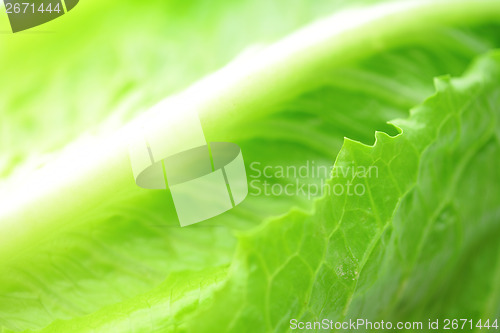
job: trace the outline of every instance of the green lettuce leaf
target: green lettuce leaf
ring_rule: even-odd
[[[108,198],[100,177],[77,200],[96,195],[95,202],[78,207],[64,197],[64,190],[52,201],[60,204],[52,209],[29,209],[13,221],[29,230],[23,242],[1,243],[2,275],[0,279],[0,325],[8,331],[41,330],[50,332],[125,331],[286,331],[289,319],[313,320],[317,318],[417,318],[464,313],[474,317],[498,313],[498,287],[494,285],[498,250],[494,243],[498,213],[498,194],[493,186],[498,165],[494,147],[482,155],[483,148],[498,135],[495,117],[498,75],[498,55],[494,54],[461,80],[438,83],[438,94],[415,111],[409,121],[395,122],[402,134],[386,120],[406,117],[406,111],[432,93],[432,77],[444,74],[460,75],[473,57],[500,45],[497,26],[483,11],[484,22],[460,22],[431,28],[411,25],[420,32],[410,39],[403,28],[400,36],[378,36],[366,45],[363,33],[352,33],[363,52],[358,58],[340,54],[350,45],[345,40],[328,51],[325,63],[292,91],[266,86],[277,94],[269,96],[256,89],[246,96],[235,95],[243,100],[256,99],[260,103],[231,110],[225,109],[202,115],[208,139],[237,142],[242,148],[250,176],[252,162],[278,166],[299,166],[310,160],[322,166],[349,166],[351,162],[379,167],[379,177],[366,183],[372,195],[359,198],[325,197],[315,204],[310,196],[249,196],[243,204],[228,213],[190,228],[179,229],[169,192],[137,190],[126,162],[119,166],[127,177],[110,184],[113,196]],[[284,80],[303,79],[301,71],[291,66]],[[300,207],[308,212],[296,211],[270,223],[268,218],[288,212],[293,207]],[[261,177],[257,180],[286,184],[290,179]],[[387,132],[378,134],[374,148],[345,138],[372,144],[375,130]],[[487,194],[481,207],[473,197],[482,191]],[[469,293],[455,294],[464,285],[469,285]],[[318,178],[305,179],[306,184],[321,184]],[[477,251],[484,255],[468,266]],[[459,107],[470,103],[475,106],[465,112]],[[59,215],[67,202],[69,215]],[[40,211],[42,225],[33,219]],[[371,31],[369,23],[359,31]],[[475,286],[479,274],[484,282]]]
[[[500,189],[496,185],[500,180],[500,125],[498,121],[500,102],[500,53],[496,52],[478,62],[463,78],[454,80],[444,77],[436,80],[437,93],[422,105],[413,109],[410,118],[393,122],[402,132],[393,138],[382,132],[376,133],[376,142],[372,147],[352,140],[346,140],[336,160],[336,166],[377,166],[378,176],[339,176],[332,179],[330,187],[350,182],[366,185],[366,196],[328,195],[317,202],[313,213],[294,212],[268,223],[256,231],[240,236],[238,251],[228,281],[205,312],[196,315],[185,322],[192,332],[221,330],[234,332],[267,331],[287,331],[291,317],[303,321],[316,321],[322,317],[337,321],[362,318],[373,320],[387,319],[400,320],[417,311],[422,321],[428,318],[496,318],[500,313],[498,289],[500,262],[500,245],[497,240],[500,234]],[[481,203],[477,204],[477,196],[481,196]]]
[[[499,180],[500,155],[498,113],[500,102],[500,52],[494,52],[478,61],[463,78],[450,80],[447,76],[436,80],[437,93],[420,106],[413,109],[409,119],[394,121],[401,133],[393,137],[377,131],[375,144],[371,146],[346,139],[334,165],[377,166],[378,177],[344,177],[341,173],[329,182],[330,187],[350,181],[367,186],[367,196],[327,195],[316,202],[314,211],[310,213],[296,211],[266,223],[257,229],[240,235],[238,249],[227,279],[209,302],[197,299],[220,282],[207,271],[203,283],[210,286],[196,291],[196,311],[192,314],[193,301],[184,309],[189,315],[179,318],[171,313],[172,299],[163,296],[176,285],[169,279],[158,289],[129,301],[106,308],[88,317],[52,324],[46,332],[86,331],[90,328],[103,332],[126,325],[125,331],[229,331],[233,332],[268,331],[286,331],[291,317],[308,322],[324,318],[335,320],[364,318],[375,320],[382,318],[401,320],[417,313],[428,318],[457,318],[465,315],[475,320],[499,315],[498,279],[500,260],[499,189],[496,185]],[[479,192],[485,195],[480,207],[474,200]],[[186,292],[184,302],[193,296]],[[478,277],[482,283],[477,287]]]

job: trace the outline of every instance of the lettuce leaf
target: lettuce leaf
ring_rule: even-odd
[[[409,119],[393,121],[401,133],[392,137],[383,132],[377,132],[374,146],[346,139],[334,165],[372,165],[378,167],[380,177],[365,179],[340,176],[329,181],[331,186],[347,181],[366,182],[369,195],[360,197],[328,195],[317,201],[313,212],[294,211],[280,218],[269,221],[253,231],[240,234],[238,249],[227,278],[221,273],[223,283],[208,271],[201,280],[185,275],[168,279],[157,289],[128,301],[105,308],[89,316],[53,324],[44,331],[50,332],[109,331],[227,331],[286,331],[291,317],[310,322],[324,317],[335,320],[364,318],[376,320],[383,316],[397,320],[416,318],[456,318],[466,315],[475,320],[499,315],[498,278],[500,263],[499,189],[496,185],[499,180],[500,155],[498,115],[500,92],[497,84],[500,77],[500,51],[481,58],[461,79],[439,78],[435,81],[437,92],[422,105],[413,109]],[[187,278],[192,289],[176,288],[176,279]],[[204,301],[205,292],[218,288],[210,302]],[[474,200],[479,192],[484,194],[482,205],[476,205]],[[177,312],[182,303],[184,312]]]
[[[327,196],[314,203],[309,196],[249,196],[245,203],[228,213],[196,226],[179,230],[168,192],[137,190],[129,178],[112,183],[113,198],[100,195],[102,177],[76,199],[97,194],[97,200],[77,207],[66,199],[64,187],[51,212],[39,205],[13,219],[28,236],[21,242],[4,232],[2,247],[2,275],[0,279],[0,324],[7,331],[42,330],[49,332],[124,331],[286,331],[289,319],[313,320],[319,318],[416,318],[464,314],[469,316],[498,315],[498,267],[498,248],[494,241],[498,231],[498,194],[495,188],[498,166],[498,132],[495,112],[498,108],[498,53],[484,59],[462,79],[453,81],[443,78],[437,81],[438,93],[412,112],[410,119],[393,122],[398,128],[385,124],[386,120],[406,116],[406,111],[432,93],[432,77],[443,74],[459,75],[476,55],[498,46],[497,23],[491,23],[483,8],[483,23],[458,27],[422,27],[413,39],[377,36],[368,47],[362,37],[357,42],[366,49],[361,57],[334,58],[350,43],[336,45],[327,52],[326,63],[294,91],[271,87],[277,96],[268,96],[259,90],[240,98],[260,100],[255,111],[245,107],[220,111],[220,115],[204,114],[209,139],[237,142],[243,149],[248,171],[252,162],[258,161],[266,165],[301,165],[308,160],[323,165],[377,165],[380,176],[365,183],[371,195],[359,198]],[[302,78],[300,71],[292,66],[283,79]],[[41,225],[29,217],[43,211]],[[269,219],[293,208],[293,212],[278,219]],[[468,293],[455,294],[464,285],[469,286]],[[486,193],[480,205],[475,197],[479,193]],[[67,202],[69,215],[59,215]],[[278,178],[268,180],[273,184],[288,181]],[[368,24],[359,30],[369,31],[373,27]],[[375,130],[377,143],[371,147]],[[348,180],[336,178],[330,184]],[[318,179],[304,180],[318,185]],[[305,63],[316,61],[313,54]],[[473,256],[481,252],[480,261]]]
[[[316,203],[314,212],[309,214],[297,211],[270,222],[253,232],[240,236],[238,250],[228,281],[216,295],[208,309],[184,322],[191,332],[220,330],[238,332],[263,331],[287,331],[291,317],[304,321],[317,321],[319,317],[337,321],[362,318],[374,320],[385,318],[400,320],[417,310],[421,318],[456,318],[469,317],[475,320],[499,315],[498,278],[500,263],[500,246],[497,240],[500,232],[500,191],[498,187],[500,158],[498,111],[500,104],[500,52],[495,52],[479,61],[463,78],[454,80],[444,77],[436,79],[437,93],[422,105],[413,109],[409,119],[393,121],[402,133],[393,137],[378,131],[373,147],[346,139],[334,165],[377,166],[379,177],[356,177],[340,175],[332,179],[331,186],[352,181],[353,185],[366,183],[367,195],[361,197],[330,194]],[[480,286],[475,286],[477,273],[481,282]],[[461,305],[470,302],[484,306]],[[482,197],[481,204],[477,204],[477,195]]]

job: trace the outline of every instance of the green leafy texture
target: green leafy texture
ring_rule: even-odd
[[[480,61],[464,78],[452,81],[444,77],[436,81],[437,94],[413,110],[409,120],[394,122],[403,133],[394,137],[378,131],[374,147],[347,139],[337,158],[336,165],[378,166],[379,178],[340,177],[332,179],[331,186],[349,181],[367,185],[365,196],[327,196],[317,203],[313,215],[295,212],[267,224],[255,232],[240,236],[237,256],[229,280],[205,313],[187,320],[186,325],[194,332],[228,331],[241,332],[287,331],[291,317],[310,322],[324,317],[333,320],[352,318],[384,319],[383,314],[402,320],[400,314],[419,309],[424,318],[459,318],[467,316],[477,319],[498,315],[500,308],[498,288],[500,217],[500,191],[497,185],[500,180],[500,125],[498,121],[500,102],[500,53],[496,52]],[[471,304],[464,307],[453,305],[457,301]],[[426,305],[441,301],[433,310]],[[478,194],[483,199],[477,204]],[[443,295],[435,294],[444,289]]]
[[[402,133],[394,137],[378,131],[374,147],[346,139],[335,166],[378,166],[378,177],[364,178],[340,177],[332,179],[331,186],[349,181],[365,183],[368,192],[363,196],[327,196],[318,201],[312,214],[296,211],[239,236],[239,246],[228,279],[212,300],[206,301],[204,292],[217,287],[218,283],[209,279],[195,308],[205,309],[185,318],[180,311],[168,316],[169,303],[160,296],[171,289],[171,283],[165,283],[157,290],[102,310],[88,317],[52,324],[46,332],[85,331],[91,328],[102,332],[125,325],[130,331],[182,331],[205,332],[225,331],[244,332],[286,331],[290,317],[302,320],[361,318],[393,320],[432,318],[451,318],[466,316],[476,319],[498,316],[500,305],[497,283],[500,263],[500,247],[496,240],[499,236],[500,192],[497,187],[500,150],[498,115],[500,92],[497,83],[500,78],[500,51],[480,60],[464,78],[452,80],[445,77],[436,80],[437,94],[413,110],[410,119],[394,121]],[[187,291],[184,314],[194,309]],[[476,205],[474,199],[478,192],[486,195],[481,205]]]
[[[270,216],[283,213],[295,205],[310,209],[312,201],[298,197],[250,197],[240,207],[216,219],[188,229],[172,228],[177,224],[167,192],[136,190],[128,193],[120,193],[90,212],[76,217],[73,228],[16,258],[15,262],[5,263],[2,268],[0,303],[2,325],[14,330],[39,329],[58,319],[75,319],[49,326],[46,331],[87,331],[89,327],[109,331],[113,328],[127,327],[139,331],[151,331],[151,327],[160,330],[185,325],[184,318],[198,307],[219,284],[217,279],[208,278],[203,282],[199,299],[189,297],[189,286],[197,283],[196,270],[200,275],[223,274],[230,263],[236,243],[231,231],[252,227]],[[496,26],[485,26],[474,31],[445,29],[424,34],[408,46],[393,50],[325,72],[323,76],[317,78],[316,88],[295,98],[268,106],[271,113],[248,118],[233,131],[227,130],[219,134],[224,140],[237,142],[242,146],[247,162],[260,161],[267,164],[302,165],[307,160],[319,161],[326,166],[332,164],[345,136],[371,143],[374,131],[378,129],[395,135],[395,131],[384,123],[387,119],[405,116],[406,110],[431,93],[431,77],[445,73],[460,74],[472,57],[497,45]],[[174,317],[163,311],[170,302],[160,297],[173,291],[183,294],[185,289],[186,299],[177,296],[172,312]],[[247,291],[259,291],[258,278]],[[293,281],[294,277],[281,273],[281,279]],[[221,312],[211,319],[225,322]],[[183,276],[186,284],[172,282]],[[299,275],[296,282],[310,283]],[[347,260],[343,264],[346,269],[354,263]],[[301,236],[288,232],[290,240]],[[137,313],[124,324],[124,317]],[[239,271],[238,260],[231,269]],[[261,246],[272,248],[274,241]],[[235,328],[241,318],[236,315]],[[89,317],[76,318],[93,312]],[[251,307],[245,315],[251,317]],[[151,304],[159,306],[150,311]]]

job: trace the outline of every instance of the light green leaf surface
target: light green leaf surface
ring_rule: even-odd
[[[83,133],[102,134],[122,126],[124,122],[171,94],[176,93],[195,81],[223,66],[235,57],[250,54],[301,26],[347,5],[369,3],[374,0],[334,1],[281,0],[272,2],[261,0],[216,1],[200,0],[186,2],[177,0],[140,2],[128,0],[116,1],[85,0],[79,3],[75,10],[58,19],[24,32],[12,35],[6,14],[0,16],[0,60],[2,64],[0,100],[0,180],[17,172],[16,168],[31,169],[45,164],[52,155],[71,140],[78,139]],[[289,15],[279,15],[285,7]]]
[[[286,331],[289,319],[346,318],[416,318],[465,314],[472,316],[498,315],[498,246],[494,243],[498,230],[498,168],[498,54],[490,57],[463,79],[449,83],[445,78],[438,82],[438,94],[414,111],[410,120],[395,122],[404,131],[402,135],[384,122],[396,118],[406,118],[407,111],[433,93],[432,77],[445,74],[460,75],[474,57],[500,45],[497,23],[486,22],[421,29],[405,42],[366,46],[366,54],[359,58],[336,59],[297,91],[269,100],[257,112],[244,112],[233,127],[209,126],[206,132],[209,139],[237,142],[242,149],[250,176],[252,162],[280,166],[301,165],[310,160],[322,165],[376,164],[380,178],[367,180],[370,195],[359,198],[325,197],[315,204],[307,196],[249,196],[243,204],[223,215],[190,228],[178,228],[173,206],[168,192],[140,190],[124,183],[114,197],[72,217],[61,229],[54,226],[32,235],[41,241],[3,262],[0,280],[0,325],[8,331],[39,330],[50,332],[149,332],[153,331],[236,332]],[[122,91],[111,84],[95,100],[106,101],[116,92],[116,103],[126,103],[118,121],[129,118],[142,105],[148,105],[200,75],[221,65],[236,53],[236,49],[196,71],[181,82],[154,88],[165,77],[160,71],[154,79],[143,73],[156,72],[146,67],[129,90]],[[54,148],[88,125],[79,118],[64,123],[76,126],[48,145]],[[116,110],[120,106],[108,104],[98,107],[86,106],[97,113],[88,117],[95,124],[105,115],[96,110]],[[79,90],[84,100],[97,91],[90,82]],[[245,38],[245,42],[277,37],[263,28],[262,35]],[[94,30],[75,42],[85,45],[84,37],[103,46],[107,39],[93,40]],[[374,148],[343,138],[347,137],[372,145],[374,131],[381,130]],[[269,223],[270,217],[285,213],[297,206],[308,212],[295,211]],[[230,9],[212,9],[221,30],[226,28],[218,15]],[[71,77],[81,84],[94,75],[83,73]],[[63,111],[76,96],[72,94],[57,105]],[[142,96],[131,104],[123,100],[133,92]],[[51,131],[52,121],[39,133],[28,131],[35,137]],[[258,177],[273,184],[291,180]],[[21,112],[31,122],[38,123],[39,117]],[[8,118],[13,128],[20,128],[15,116]],[[304,179],[305,183],[320,184],[319,178]],[[186,69],[200,57],[193,55],[193,60],[185,60]],[[186,25],[187,31],[197,32],[201,27]],[[306,19],[301,18],[287,26],[282,32]],[[60,46],[70,52],[76,45]],[[185,48],[199,43],[187,40]],[[252,230],[234,237],[235,231]],[[12,140],[23,132],[11,132]],[[35,97],[23,103],[38,103]],[[40,69],[38,82],[46,74]],[[306,5],[297,3],[297,12]],[[202,7],[191,7],[201,14]],[[288,77],[295,77],[291,67]],[[468,292],[456,293],[465,287]]]

